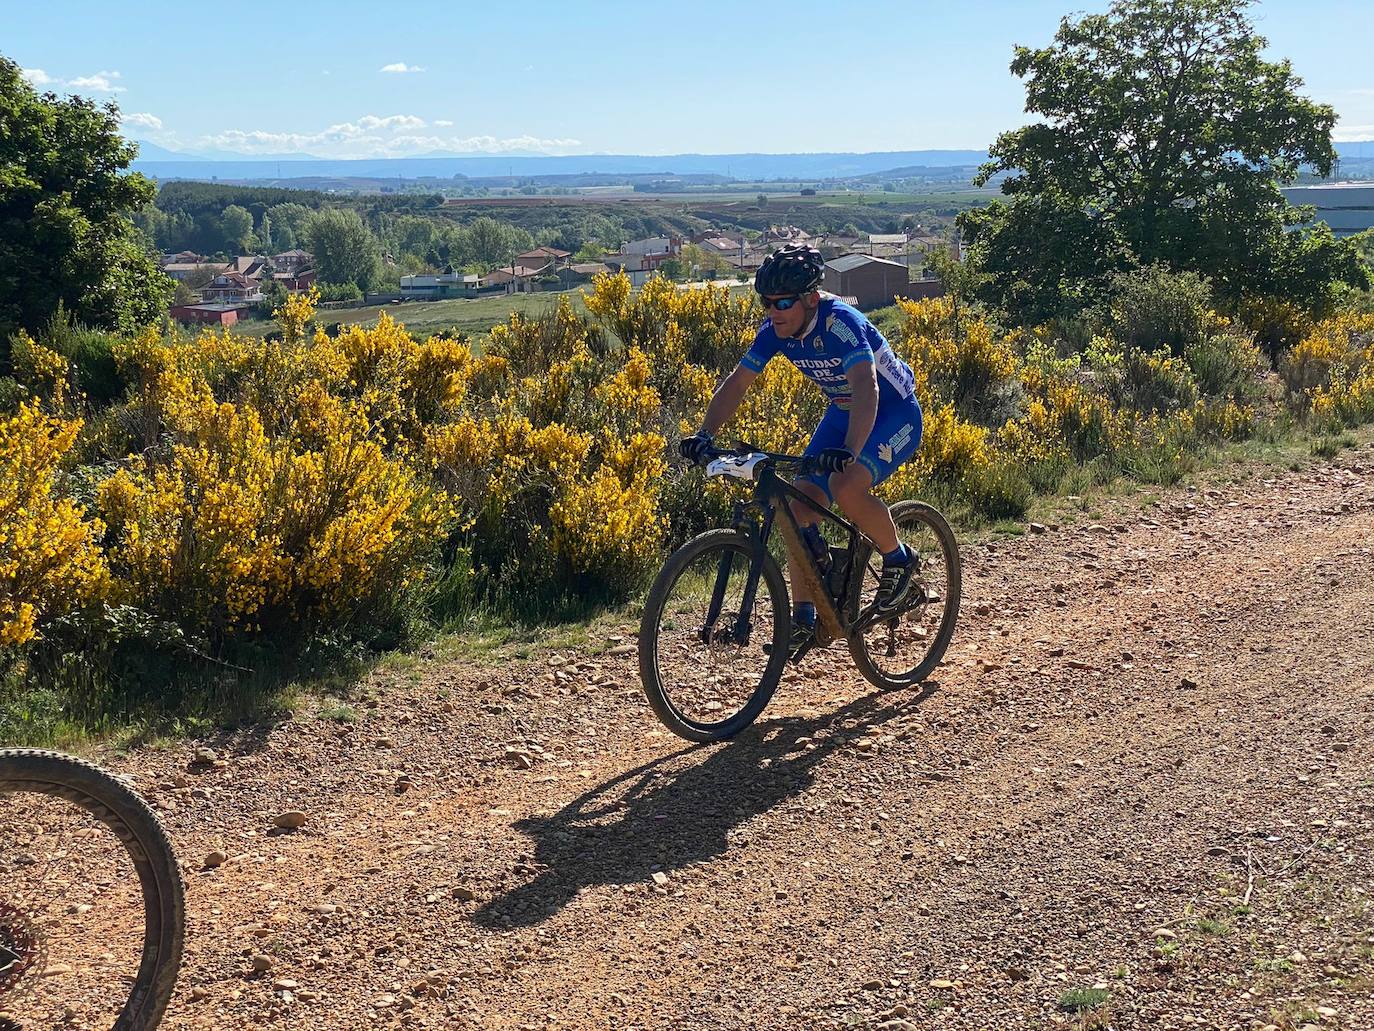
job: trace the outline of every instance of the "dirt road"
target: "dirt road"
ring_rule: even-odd
[[[639,694],[629,627],[599,655],[559,654],[499,668],[436,664],[375,676],[356,724],[308,713],[259,733],[113,760],[152,792],[186,861],[193,929],[170,1027],[885,1028],[1374,1028],[1374,451],[1360,450],[1295,471],[1250,467],[1209,488],[1168,492],[1154,505],[1131,498],[1067,527],[965,550],[965,613],[948,661],[925,691],[874,694],[838,647],[790,673],[758,727],[728,745],[692,748],[662,732]],[[274,834],[271,818],[288,809],[307,814],[302,830]],[[212,766],[191,766],[194,748],[208,744],[221,756]],[[228,861],[207,870],[200,858],[218,849]]]

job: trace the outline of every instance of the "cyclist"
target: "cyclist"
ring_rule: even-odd
[[[919,559],[900,543],[888,507],[871,492],[916,451],[922,435],[922,413],[914,392],[912,373],[873,324],[859,311],[820,289],[825,267],[820,251],[804,245],[787,245],[773,252],[756,271],[755,288],[768,315],[746,354],[713,394],[699,432],[680,441],[680,453],[699,464],[712,447],[714,434],[736,411],[751,383],[773,357],[781,353],[828,396],[829,404],[804,453],[815,458],[820,471],[793,481],[797,488],[822,506],[837,501],[842,511],[883,551],[883,565],[876,600],[880,610],[896,609],[910,594]],[[795,594],[791,648],[794,653],[814,636],[817,610],[802,586],[796,556],[788,553],[789,578]],[[814,511],[798,501],[790,505],[808,546],[820,561],[829,558]]]

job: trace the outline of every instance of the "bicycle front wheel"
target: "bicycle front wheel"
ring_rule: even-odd
[[[180,873],[168,837],[149,808],[128,786],[91,764],[57,753],[35,750],[0,750],[0,1031],[25,1031],[73,1026],[135,1031],[157,1027],[172,993],[181,960],[184,936],[184,895]]]
[[[881,569],[881,556],[867,546],[855,558],[863,565],[861,586],[850,607],[850,652],[863,676],[880,689],[894,690],[923,681],[943,658],[956,627],[961,597],[961,564],[957,544],[949,524],[936,509],[920,501],[905,500],[890,507],[899,540],[920,560],[920,570],[907,601],[889,616],[876,612],[873,605]]]
[[[787,660],[790,620],[785,582],[775,559],[765,554],[757,576],[751,577],[755,546],[749,536],[731,528],[710,531],[688,542],[668,559],[647,596],[639,634],[640,673],[648,701],[666,727],[687,740],[702,742],[727,739],[752,723],[766,706],[778,684]]]

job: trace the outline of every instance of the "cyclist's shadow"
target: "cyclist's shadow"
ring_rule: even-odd
[[[590,885],[646,883],[657,870],[667,873],[722,854],[729,848],[728,831],[808,788],[816,766],[841,747],[854,728],[880,724],[922,702],[937,686],[929,682],[919,693],[871,694],[815,718],[783,717],[760,724],[698,762],[691,761],[701,746],[691,746],[632,769],[582,794],[552,816],[522,819],[513,826],[534,840],[534,867],[540,871],[533,880],[499,895],[474,913],[475,923],[496,929],[534,925],[553,916]]]

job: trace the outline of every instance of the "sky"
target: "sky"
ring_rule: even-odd
[[[924,0],[791,0],[787,3],[527,0],[506,4],[416,0],[401,5],[341,0],[239,5],[0,0],[0,54],[17,62],[36,87],[118,102],[127,135],[177,151],[336,157],[408,156],[436,152],[482,154],[620,154],[849,152],[986,148],[1000,132],[1025,123],[1022,83],[1008,72],[1013,45],[1044,46],[1064,15],[1108,6],[1067,0],[970,0],[962,5]],[[1336,108],[1338,140],[1374,140],[1374,4],[1364,0],[1260,0],[1251,10],[1272,59],[1290,58],[1310,97]]]

